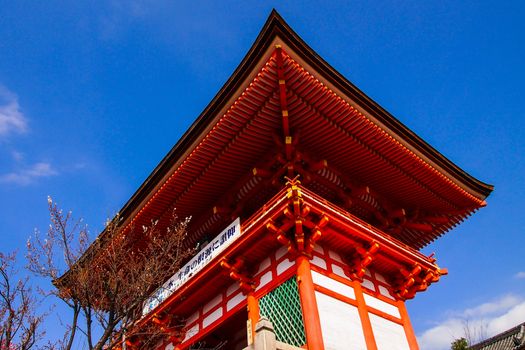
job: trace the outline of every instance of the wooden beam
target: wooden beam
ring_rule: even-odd
[[[283,133],[285,138],[291,136],[290,131],[288,111],[287,95],[286,88],[286,83],[284,71],[284,66],[282,49],[280,45],[276,45],[276,54],[277,74],[279,81],[279,90],[280,104],[282,117],[282,121]],[[290,153],[290,157],[286,157],[289,159],[292,157]]]

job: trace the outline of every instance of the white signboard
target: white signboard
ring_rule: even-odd
[[[240,236],[240,219],[238,218],[226,228],[214,239],[204,247],[186,264],[147,299],[143,307],[142,316],[146,315],[159,305],[189,280],[192,276],[196,274],[223,251]]]

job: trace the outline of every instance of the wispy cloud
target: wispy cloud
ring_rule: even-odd
[[[163,4],[163,1],[128,0],[113,0],[108,3],[108,7],[104,14],[100,19],[100,27],[102,39],[107,40],[116,39],[121,36],[130,25],[136,20],[145,19],[150,13],[154,9]]]
[[[519,279],[525,279],[525,271],[521,271],[517,273],[514,276],[514,278]]]
[[[14,161],[19,162],[23,161],[24,157],[24,155],[23,153],[16,150],[13,150],[11,153],[11,155]]]
[[[49,177],[51,176],[58,175],[58,172],[52,167],[50,163],[44,162],[38,162],[31,166],[20,170],[2,175],[0,175],[0,183],[7,183],[21,185],[23,186],[31,184],[39,178]]]
[[[418,336],[419,344],[422,349],[435,350],[439,350],[450,349],[451,342],[455,339],[463,337],[471,337],[475,342],[481,337],[489,337],[506,330],[522,322],[525,314],[525,299],[515,295],[506,295],[489,302],[483,303],[475,307],[466,309],[455,313],[451,316],[440,323],[425,331]]]
[[[514,295],[507,295],[489,302],[483,303],[475,307],[464,310],[460,315],[467,319],[483,317],[499,313],[502,310],[507,310],[520,303],[522,299]]]
[[[27,129],[27,120],[22,112],[16,95],[0,84],[0,137],[9,135],[14,132],[17,133],[24,133]]]

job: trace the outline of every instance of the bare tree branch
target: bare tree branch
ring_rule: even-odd
[[[0,349],[4,350],[28,350],[34,348],[37,341],[42,337],[43,333],[39,331],[44,315],[37,315],[36,310],[38,304],[32,293],[27,278],[15,281],[18,272],[15,267],[16,259],[16,253],[6,254],[0,253]]]
[[[38,230],[28,242],[28,269],[34,273],[51,280],[55,286],[49,293],[64,301],[70,307],[72,320],[63,340],[59,344],[59,349],[70,350],[79,334],[84,334],[87,348],[91,350],[100,350],[113,347],[120,343],[127,330],[133,328],[133,323],[141,314],[143,305],[155,289],[175,273],[192,254],[193,250],[184,249],[183,245],[190,219],[179,220],[173,210],[169,223],[162,225],[157,220],[139,230],[133,229],[124,236],[121,231],[119,215],[106,223],[105,232],[111,239],[102,245],[97,239],[94,243],[96,249],[89,248],[89,237],[87,227],[81,220],[75,221],[71,213],[64,214],[53,201],[48,199],[51,225],[43,238]],[[151,342],[157,342],[170,334],[158,327],[147,327],[136,331],[150,341],[141,343],[141,348],[151,348]],[[79,328],[80,317],[84,320],[84,329]]]

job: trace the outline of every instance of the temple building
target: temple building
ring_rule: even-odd
[[[472,345],[467,349],[472,350],[525,350],[525,322],[524,322],[492,337],[484,340],[474,345]]]
[[[206,238],[207,242],[169,281],[159,281],[135,323],[137,329],[174,315],[185,320],[175,335],[159,342],[158,349],[234,349],[257,348],[256,326],[260,320],[271,324],[279,348],[319,350],[374,349],[386,350],[419,349],[405,304],[448,272],[438,266],[434,256],[426,256],[419,250],[449,231],[486,204],[485,200],[493,188],[468,174],[419,137],[335,70],[305,43],[274,10],[239,66],[198,118],[120,211],[124,231],[135,225],[145,225],[153,219],[164,220],[175,206],[180,217],[192,216],[186,246],[194,246]],[[140,343],[140,336],[132,328],[127,336],[129,349]]]

